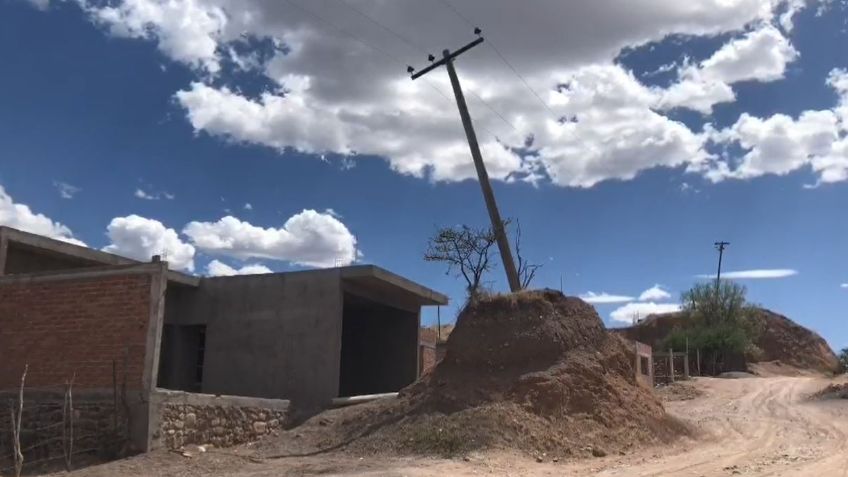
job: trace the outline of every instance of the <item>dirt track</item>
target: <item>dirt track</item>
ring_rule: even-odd
[[[772,377],[732,380],[700,378],[696,384],[706,394],[693,400],[666,403],[670,412],[692,423],[706,433],[701,440],[682,442],[668,449],[654,448],[609,457],[571,462],[551,462],[553,455],[540,463],[523,456],[495,452],[469,456],[463,460],[446,460],[423,458],[357,458],[341,453],[325,454],[311,457],[252,462],[233,456],[211,453],[188,459],[172,454],[152,454],[76,472],[71,475],[90,477],[112,475],[142,476],[155,475],[239,476],[246,477],[319,474],[324,475],[414,476],[447,475],[468,476],[472,475],[667,476],[796,476],[837,477],[848,476],[848,401],[807,402],[804,397],[826,385],[827,380],[807,377]]]

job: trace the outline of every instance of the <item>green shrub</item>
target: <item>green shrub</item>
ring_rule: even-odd
[[[682,295],[683,309],[686,318],[681,326],[673,330],[661,343],[662,349],[700,349],[702,358],[705,364],[711,364],[712,373],[716,374],[722,371],[721,364],[727,356],[734,354],[756,355],[759,351],[754,342],[760,331],[752,318],[754,307],[746,302],[746,288],[731,282],[722,282],[718,288],[710,284],[697,284]]]
[[[840,371],[843,373],[848,373],[848,347],[841,350],[838,356],[839,361],[840,365]]]

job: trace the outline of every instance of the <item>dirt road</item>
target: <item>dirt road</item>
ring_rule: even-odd
[[[301,458],[251,462],[243,458],[211,453],[188,459],[171,454],[153,454],[79,471],[72,475],[90,477],[112,475],[179,475],[252,477],[286,475],[451,476],[489,475],[578,476],[701,476],[706,477],[735,475],[766,476],[848,477],[848,400],[809,402],[804,397],[827,384],[825,379],[805,377],[771,377],[730,380],[700,378],[695,385],[704,391],[704,395],[693,400],[672,402],[665,404],[671,413],[692,423],[704,432],[704,437],[695,441],[687,440],[667,448],[647,448],[624,455],[570,462],[551,462],[553,455],[541,463],[524,456],[493,452],[468,456],[464,459],[450,460],[419,458],[359,458],[337,453]]]

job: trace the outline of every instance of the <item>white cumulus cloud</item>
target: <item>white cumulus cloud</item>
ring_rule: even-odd
[[[706,176],[715,182],[728,178],[745,179],[768,174],[783,175],[807,166],[819,175],[819,183],[841,182],[848,179],[848,70],[836,69],[829,74],[827,82],[838,95],[838,103],[833,109],[804,111],[794,118],[784,114],[775,114],[763,119],[744,112],[732,126],[719,130],[707,129],[709,140],[720,145],[737,145],[746,151],[740,161],[722,160],[706,169]]]
[[[273,273],[272,269],[260,264],[248,264],[237,269],[226,264],[218,260],[212,260],[207,265],[206,270],[208,276],[231,276],[240,275],[263,274]]]
[[[631,324],[652,314],[669,313],[681,310],[681,304],[646,302],[629,303],[618,308],[611,312],[610,317],[612,320],[623,323]]]
[[[53,184],[59,193],[61,198],[66,199],[72,199],[77,193],[81,191],[81,188],[75,186],[65,182],[59,181],[54,181]]]
[[[106,26],[113,35],[134,38],[144,38],[156,41],[160,50],[173,59],[213,73],[220,69],[220,58],[218,52],[218,40],[226,26],[227,16],[222,8],[211,2],[200,0],[127,0],[108,3],[90,0],[77,0],[97,23]]]
[[[797,0],[705,0],[687,3],[674,0],[602,0],[579,2],[539,1],[531,8],[510,0],[470,0],[454,5],[485,27],[486,43],[464,56],[459,70],[491,177],[502,181],[551,179],[556,185],[587,187],[608,179],[629,180],[648,168],[686,165],[696,171],[705,171],[704,137],[662,114],[658,105],[688,103],[702,110],[734,96],[727,84],[745,79],[770,80],[780,76],[796,52],[772,23],[787,23],[804,5]],[[384,157],[396,172],[439,181],[459,181],[475,177],[445,72],[440,69],[415,82],[404,75],[405,63],[427,64],[418,49],[435,51],[468,42],[471,32],[457,26],[456,14],[444,5],[404,0],[376,4],[362,0],[346,2],[270,2],[258,0],[117,0],[113,2],[77,0],[94,21],[115,35],[152,40],[166,56],[196,68],[198,79],[174,95],[194,129],[233,141],[263,145],[282,151],[291,149],[315,155],[338,154],[351,161],[367,156]],[[661,40],[672,34],[711,36],[730,32],[738,35],[701,64],[691,66],[690,78],[669,94],[644,86],[614,60],[623,49]],[[272,85],[265,91],[247,97],[236,80],[218,75],[226,58],[240,66],[263,76]],[[527,83],[541,98],[542,105],[488,47],[491,41],[518,67]],[[275,47],[262,58],[245,46],[250,39],[269,40]],[[416,48],[399,41],[387,30],[376,28],[367,16],[404,34]],[[434,16],[441,21],[420,21]]]
[[[44,11],[48,9],[50,5],[50,0],[28,0],[31,5],[40,10]]]
[[[784,278],[797,275],[799,271],[792,269],[753,269],[751,270],[744,270],[738,271],[722,272],[721,277],[724,279],[769,279]],[[696,276],[696,278],[707,279],[715,279],[717,274],[701,274]]]
[[[14,202],[12,198],[0,184],[0,225],[3,225],[36,234],[78,245],[86,245],[81,241],[74,237],[72,232],[67,226],[55,221],[44,215],[39,213],[34,213],[27,205]]]
[[[168,261],[171,267],[178,270],[194,271],[194,263],[195,247],[182,241],[174,229],[168,228],[159,221],[135,215],[113,218],[107,228],[107,235],[112,243],[102,250],[142,261],[149,261],[153,255],[161,255],[163,260]]]
[[[173,200],[176,196],[173,194],[165,191],[153,192],[148,192],[140,188],[136,188],[134,195],[137,198],[145,200],[158,200],[162,199]]]
[[[601,304],[620,303],[632,301],[635,297],[630,296],[609,294],[605,292],[597,293],[590,291],[579,296],[579,298],[591,304]]]
[[[787,65],[798,57],[798,52],[777,28],[767,23],[741,37],[730,40],[707,59],[696,65],[688,65],[679,71],[680,81],[663,92],[660,101],[660,108],[685,107],[707,114],[711,112],[714,104],[736,100],[730,84],[742,81],[754,80],[763,82],[777,80],[783,78]]]
[[[628,180],[653,167],[682,167],[713,180],[754,178],[764,174],[783,174],[810,166],[819,176],[817,184],[848,180],[844,71],[833,73],[829,82],[842,98],[832,109],[805,112],[796,118],[779,115],[762,119],[743,114],[735,124],[721,131],[695,131],[665,115],[665,110],[682,106],[709,114],[715,104],[735,100],[733,85],[743,81],[775,81],[785,76],[788,66],[802,54],[787,39],[794,16],[808,4],[802,0],[653,0],[537,1],[532,9],[512,0],[466,0],[454,6],[484,27],[486,43],[464,55],[459,70],[491,178],[506,181],[550,181],[559,186],[588,187],[608,179]],[[263,145],[281,152],[295,150],[322,158],[337,154],[350,164],[367,156],[382,157],[399,173],[440,181],[460,181],[476,177],[457,115],[446,73],[439,69],[414,82],[403,74],[407,63],[426,64],[419,50],[434,51],[466,43],[471,35],[453,21],[420,21],[435,16],[447,20],[457,15],[443,4],[402,0],[376,4],[362,0],[338,2],[271,2],[260,0],[76,0],[90,17],[112,34],[151,41],[169,58],[195,68],[195,80],[173,95],[194,130],[235,142]],[[678,80],[667,88],[647,87],[616,61],[617,54],[674,36],[711,36],[726,34],[731,38],[701,62],[684,62],[678,69]],[[248,96],[238,78],[220,73],[230,62],[259,76],[270,86]],[[489,49],[492,42],[517,68],[541,101]],[[712,146],[738,144],[745,152],[742,158],[712,153]],[[370,21],[368,16],[409,38],[412,47]]]
[[[244,260],[254,258],[278,260],[313,267],[328,267],[351,264],[357,258],[356,238],[341,221],[329,214],[307,209],[291,217],[279,228],[265,228],[254,225],[231,216],[226,216],[215,222],[192,221],[184,227],[183,232],[197,248],[207,253],[225,255]]]
[[[657,284],[652,287],[642,292],[639,296],[639,301],[662,301],[667,300],[671,298],[671,294],[660,286]]]

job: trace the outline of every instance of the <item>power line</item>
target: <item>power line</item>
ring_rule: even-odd
[[[487,43],[500,59],[518,78],[526,88],[539,102],[553,117],[558,122],[561,117],[555,113],[529,83],[520,73],[506,58],[495,45],[489,36]],[[444,5],[460,18],[463,22],[472,27],[476,26],[454,6],[447,0],[440,0],[443,5]]]
[[[296,3],[292,0],[283,0],[289,5],[303,12],[329,27],[333,30],[346,36],[369,48],[370,48],[388,57],[401,65],[405,65],[405,62],[391,53],[368,42],[352,33],[341,28],[314,12]],[[432,82],[428,81],[425,83],[432,88],[449,103],[452,103],[452,100]],[[361,12],[359,13],[366,17],[368,16]],[[358,8],[354,10],[359,12]]]
[[[547,104],[542,98],[530,85],[522,75],[513,66],[496,47],[493,42],[489,41],[488,44],[492,49],[509,68],[521,81],[524,85],[546,110],[553,116],[556,121],[559,121],[559,117]]]
[[[490,111],[500,118],[500,119],[514,130],[514,131],[519,132],[518,128],[507,119],[493,107],[485,100],[472,90],[469,89],[468,92],[487,107]]]
[[[397,38],[409,46],[425,55],[433,56],[421,46],[395,30],[389,27],[367,13],[351,4],[346,0],[339,0],[337,1],[379,27]],[[488,109],[506,124],[515,131],[519,132],[518,128],[488,102],[473,91],[467,91]],[[441,93],[443,97],[450,99],[443,93]]]
[[[400,64],[405,64],[401,59],[389,52],[368,42],[336,25],[314,12],[296,3],[292,0],[283,0],[289,5],[312,17],[322,23],[339,33],[341,33],[350,38],[365,46],[373,49],[393,59]]]
[[[441,3],[451,10],[470,27],[475,28],[476,26],[466,17],[460,12],[447,0],[441,0]]]
[[[318,14],[298,4],[292,0],[282,0],[287,4],[319,21],[334,31],[350,38],[364,46],[368,47],[401,65],[406,67],[406,63],[398,57],[384,49],[374,45],[360,37],[340,27]],[[454,101],[433,82],[425,78],[425,83],[447,102],[452,105]],[[375,23],[380,24],[377,20],[369,16],[360,10],[353,7],[345,2],[341,2],[347,6],[356,11],[361,15],[366,17]],[[481,126],[481,129],[493,137],[497,139],[497,135],[487,128]],[[421,47],[407,39],[402,40],[408,42],[419,50],[424,51]],[[392,32],[390,28],[380,25],[386,30]],[[399,33],[393,32],[394,35],[403,38]],[[514,130],[514,126],[507,122]]]
[[[406,37],[394,30],[388,27],[377,20],[360,9],[351,4],[346,0],[337,0],[341,3],[358,14],[392,35],[399,39],[406,44],[411,47],[426,55],[429,53]]]

